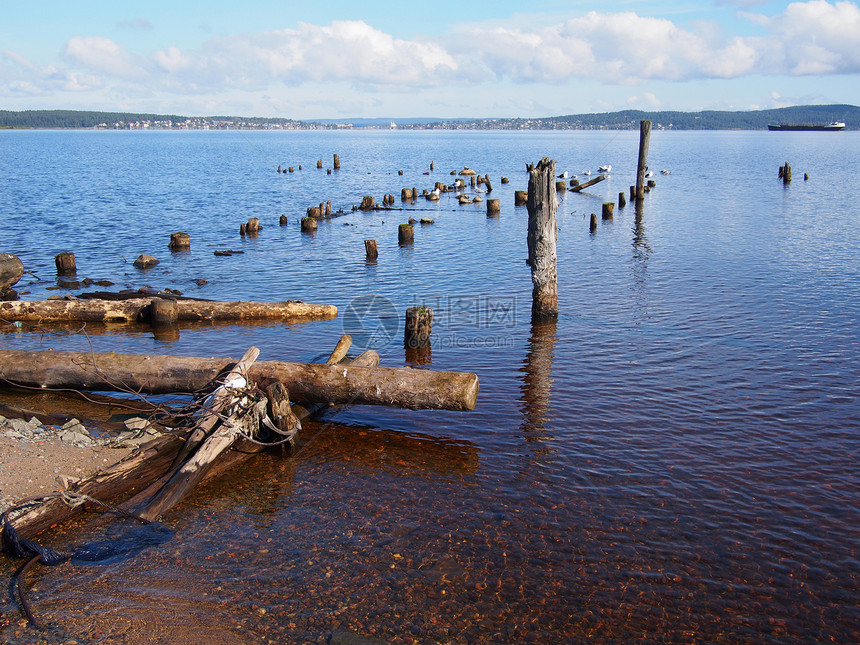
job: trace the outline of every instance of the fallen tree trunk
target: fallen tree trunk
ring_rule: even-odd
[[[472,410],[475,405],[479,388],[478,377],[472,373],[393,368],[351,366],[264,361],[253,364],[249,377],[256,382],[281,381],[288,389],[293,400],[308,403],[319,402],[382,405],[414,409]],[[122,390],[153,394],[188,393],[198,391],[236,361],[229,358],[211,358],[124,354],[10,350],[0,350],[0,382],[27,387],[85,389],[100,391]]]
[[[126,300],[66,300],[28,301],[0,301],[0,319],[11,321],[42,322],[67,321],[84,322],[131,322],[148,320],[152,298],[138,298]],[[224,302],[189,300],[175,300],[178,321],[228,320],[280,320],[298,318],[332,318],[337,316],[337,308],[333,305],[318,305],[295,301],[272,303],[250,302]]]

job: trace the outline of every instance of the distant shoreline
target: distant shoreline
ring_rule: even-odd
[[[637,130],[641,120],[651,120],[655,129],[670,130],[766,130],[771,123],[844,122],[847,130],[860,129],[860,107],[849,105],[807,105],[767,110],[745,111],[712,111],[690,112],[629,110],[607,113],[595,113],[535,118],[491,118],[469,119],[405,118],[372,118],[301,120],[271,117],[207,116],[195,117],[141,113],[59,110],[0,111],[0,129],[67,129],[192,130],[452,130]]]

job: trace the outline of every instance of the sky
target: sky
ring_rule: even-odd
[[[605,0],[585,3],[578,0],[386,2],[351,0],[234,0],[125,2],[114,0],[42,0],[32,3],[4,0],[0,13],[0,110],[59,109],[140,112],[194,116],[219,115],[293,118],[302,120],[364,118],[529,118],[630,109],[695,111],[764,109],[794,105],[841,103],[860,105],[860,7],[857,0],[813,0],[793,2],[762,0]]]

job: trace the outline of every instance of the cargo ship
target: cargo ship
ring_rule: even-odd
[[[844,122],[834,122],[824,125],[798,124],[768,124],[768,130],[773,131],[839,131],[844,130],[846,126]]]

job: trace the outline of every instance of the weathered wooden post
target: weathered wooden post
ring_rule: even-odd
[[[624,208],[626,205],[626,199],[625,194],[622,190],[618,195],[618,204],[619,208]]]
[[[190,250],[190,234],[183,232],[175,232],[170,235],[169,249],[173,251],[185,251]]]
[[[595,213],[590,214],[590,231],[591,233],[595,233],[597,229],[597,217]]]
[[[399,244],[412,244],[414,241],[414,226],[410,224],[406,223],[401,223],[398,228],[398,240]]]
[[[783,178],[783,184],[787,184],[791,183],[792,177],[792,173],[791,168],[788,162],[786,162],[784,167]]]
[[[650,140],[651,126],[651,121],[643,120],[640,123],[640,136],[636,186],[636,199],[644,199],[645,175],[647,171],[647,159]]]
[[[288,224],[288,220],[287,216],[282,214],[279,219],[279,225],[281,226],[285,226]]]
[[[527,240],[528,246],[528,263],[531,268],[533,287],[532,318],[537,319],[552,318],[558,316],[557,261],[557,229],[556,214],[558,206],[558,199],[555,187],[555,177],[556,161],[544,157],[536,166],[528,165],[529,179],[527,205],[529,215]]]
[[[514,202],[515,206],[522,206],[527,204],[528,196],[528,191],[515,191],[514,198]]]
[[[401,201],[406,202],[411,201],[413,197],[412,189],[407,188],[401,188]]]
[[[432,160],[430,163],[429,169],[430,167],[430,171],[434,171],[434,163]]]
[[[253,235],[257,233],[260,229],[259,218],[250,218],[247,223],[245,229],[247,234]]]
[[[333,166],[335,170],[339,170],[341,168],[340,163],[339,156],[336,152],[333,156]]]
[[[433,313],[432,308],[421,306],[407,308],[405,317],[404,338],[404,346],[409,349],[415,349],[427,346],[430,341],[430,336],[432,331]]]
[[[612,219],[614,215],[614,210],[615,204],[611,202],[604,202],[602,205],[602,219],[606,220],[607,219]]]
[[[630,197],[630,201],[633,202],[636,200],[636,187],[635,185],[631,185],[629,189]]]
[[[484,178],[483,182],[486,187],[487,193],[489,193],[493,190],[491,182],[487,173]]]
[[[55,263],[58,275],[71,275],[76,274],[76,264],[74,252],[61,252],[55,256]]]
[[[322,169],[323,165],[322,163],[322,159],[318,159],[317,164],[317,166],[315,166],[319,169]]]
[[[331,200],[328,200],[325,205],[325,217],[328,218],[331,216]]]
[[[487,216],[490,217],[495,216],[500,214],[500,199],[487,199]]]
[[[371,196],[364,196],[360,205],[359,209],[364,211],[373,210],[375,209],[375,199]]]
[[[366,260],[374,261],[378,258],[378,254],[377,243],[375,239],[367,239],[364,241],[366,252]]]
[[[305,217],[301,219],[301,232],[314,233],[317,231],[318,225],[317,219],[313,217]]]
[[[150,323],[153,327],[175,325],[178,320],[178,308],[176,300],[168,299],[158,298],[152,300],[150,304],[150,313],[149,317]]]

